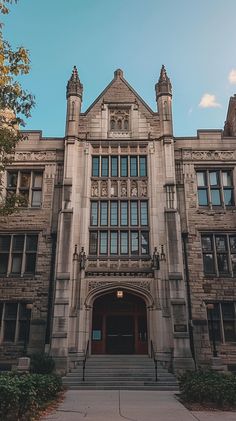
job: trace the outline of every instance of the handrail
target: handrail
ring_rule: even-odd
[[[85,381],[85,368],[88,355],[89,347],[89,341],[88,339],[87,343],[85,355],[83,362],[83,376],[82,380]]]
[[[155,356],[154,345],[153,347],[153,342],[151,339],[151,356],[153,359],[155,367],[155,379],[156,383],[158,381],[157,368],[157,360]]]

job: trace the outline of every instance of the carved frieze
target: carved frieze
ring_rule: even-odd
[[[108,186],[107,181],[102,181],[101,184],[101,196],[103,197],[107,197],[108,195]]]
[[[121,280],[114,280],[116,281],[109,280],[111,281],[103,280],[90,280],[88,283],[88,290],[89,292],[97,288],[101,288],[107,286],[116,286],[116,284],[118,288],[120,283],[127,285],[127,287],[137,287],[142,288],[148,291],[150,291],[150,280],[131,280],[129,281],[125,280],[125,282]]]
[[[140,196],[145,197],[147,197],[147,181],[142,181],[140,184]]]
[[[91,193],[92,197],[98,197],[99,193],[98,186],[98,182],[96,181],[92,181],[91,189]]]
[[[111,184],[110,193],[111,197],[117,197],[118,195],[118,182],[116,181],[112,181]]]
[[[55,161],[57,157],[57,156],[56,152],[50,151],[46,151],[44,152],[15,152],[14,156],[12,157],[13,161],[39,161],[37,162],[44,161]]]
[[[122,181],[121,184],[121,197],[127,197],[127,183],[126,181]]]
[[[209,151],[183,151],[183,159],[190,160],[225,160],[223,161],[230,160],[234,160],[235,156],[234,151],[211,151],[207,150]]]
[[[131,197],[137,197],[138,195],[137,183],[136,181],[132,181],[131,184],[130,193]]]

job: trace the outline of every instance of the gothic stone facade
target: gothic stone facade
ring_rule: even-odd
[[[172,124],[172,86],[163,66],[156,87],[157,112],[153,111],[126,81],[121,70],[117,70],[112,81],[85,113],[81,112],[83,87],[75,67],[67,86],[66,134],[64,138],[43,138],[41,132],[27,132],[27,139],[18,145],[12,162],[3,178],[4,194],[18,193],[25,197],[25,204],[13,214],[0,219],[0,365],[13,364],[20,355],[46,349],[56,360],[58,370],[64,373],[87,352],[100,354],[111,353],[150,354],[152,347],[158,359],[176,371],[196,365],[210,365],[217,352],[223,364],[229,367],[236,363],[236,271],[235,166],[236,158],[235,97],[231,98],[224,131],[217,130],[199,131],[196,138],[174,138]]]

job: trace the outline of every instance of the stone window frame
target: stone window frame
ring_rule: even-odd
[[[92,162],[91,177],[94,178],[105,178],[105,179],[109,178],[113,179],[122,178],[137,178],[148,177],[147,155],[136,155],[128,154],[126,155],[92,155]],[[112,174],[112,158],[118,158],[118,175],[114,176]],[[127,158],[127,170],[126,175],[122,175],[121,166],[121,158]],[[131,161],[136,157],[137,165],[137,171],[136,175],[131,175]],[[103,175],[102,162],[103,164],[103,158],[108,158],[108,171],[107,175]],[[99,172],[95,171],[95,167],[94,163],[98,161],[98,171]],[[145,169],[145,174],[143,174],[143,164]],[[96,168],[97,170],[97,163]]]
[[[209,304],[213,305],[215,307],[208,309],[207,307],[207,316],[208,326],[209,338],[212,342],[212,327],[211,316],[213,320],[213,327],[215,336],[215,340],[219,343],[225,344],[230,343],[236,343],[236,302],[232,301],[221,301],[219,302],[207,302],[206,305]],[[227,317],[225,309],[230,306],[233,311],[233,317],[229,317],[229,311]],[[229,326],[233,327],[233,331],[234,329],[233,335],[234,335],[233,339],[229,337]]]
[[[2,265],[4,270],[4,262],[6,262],[6,271],[3,272],[0,267],[0,277],[21,277],[26,276],[31,277],[35,275],[37,263],[38,237],[38,233],[18,233],[13,233],[15,234],[7,233],[0,233],[0,265]],[[23,248],[14,250],[14,239],[17,237],[24,237],[23,244]],[[20,258],[20,271],[16,272],[12,270],[14,256],[16,258]],[[29,237],[34,237],[36,242],[36,248],[28,248],[27,239],[28,241]],[[33,257],[33,271],[27,271],[27,260],[30,256]],[[7,248],[3,242],[4,238],[7,242]]]
[[[205,232],[201,234],[201,241],[202,253],[203,269],[204,275],[208,277],[236,277],[236,232],[227,232],[229,233],[221,232]],[[226,270],[221,269],[221,265],[226,263],[228,269]],[[207,260],[210,264],[207,269]],[[212,270],[208,269],[211,265]],[[205,238],[205,244],[203,243]]]
[[[6,171],[6,176],[7,180],[6,187],[6,194],[9,195],[14,194],[19,195],[25,198],[25,203],[21,203],[21,208],[41,208],[43,200],[43,169],[33,169],[23,168],[21,169],[10,169]],[[22,178],[25,174],[29,175],[29,182],[27,186],[22,185]],[[36,176],[38,176],[42,179],[40,185],[35,184]],[[10,177],[15,175],[16,179],[13,185],[10,182]],[[34,194],[40,194],[40,200],[34,201]]]
[[[15,301],[0,301],[0,344],[11,343],[17,344],[18,343],[22,343],[25,345],[28,343],[31,317],[31,312],[32,304],[27,303],[22,301],[19,302]],[[7,314],[7,308],[10,306],[15,306],[15,314]],[[10,334],[11,328],[6,326],[14,325],[12,338],[9,338]],[[6,340],[6,335],[8,337]]]
[[[196,181],[198,196],[198,206],[206,208],[207,207],[213,209],[222,207],[228,209],[226,208],[231,208],[235,206],[234,178],[233,167],[229,168],[225,167],[221,168],[217,167],[213,167],[211,168],[196,168]],[[225,191],[232,191],[232,204],[227,204],[225,200]],[[210,174],[212,173],[217,173],[217,184],[211,184]],[[224,182],[223,173],[229,173],[229,178],[231,182],[229,185],[225,185]],[[212,192],[218,192],[219,199],[219,203],[213,203],[212,196]],[[206,204],[200,203],[200,192],[205,191]],[[199,184],[198,179],[198,174],[203,173],[204,184]]]
[[[116,200],[112,199],[113,200],[91,200],[90,203],[90,244],[89,248],[91,256],[99,256],[130,255],[131,257],[135,255],[140,256],[149,256],[149,206],[148,199],[126,200],[121,199]],[[128,238],[128,253],[121,253],[121,232],[127,232]],[[122,214],[121,216],[122,204],[127,202],[128,217],[127,225],[122,224]],[[117,234],[117,253],[111,252],[111,236],[115,231]],[[111,213],[113,203],[117,203],[117,225],[112,224],[112,219],[113,215]],[[133,243],[132,239],[137,232],[138,236],[138,253],[132,252],[131,248]],[[106,203],[107,214],[106,225],[103,224],[103,217],[101,220],[101,206]],[[133,204],[137,204],[137,223],[134,224],[132,218],[132,210]],[[101,238],[101,235],[106,236],[106,252],[101,252],[100,242]],[[145,245],[143,240],[147,241],[147,252],[142,252],[142,249]],[[94,215],[94,209],[96,209],[96,215]],[[146,223],[143,223],[144,219]],[[91,240],[93,243],[91,246]],[[96,241],[96,246],[94,242],[94,241]],[[142,214],[143,211],[145,215]]]

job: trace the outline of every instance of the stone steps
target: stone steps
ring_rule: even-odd
[[[63,378],[63,384],[70,389],[99,390],[178,390],[178,384],[175,377],[170,373],[158,362],[157,370],[158,378],[157,383],[155,380],[155,368],[153,360],[146,356],[141,356],[137,355],[133,356],[127,355],[102,355],[100,356],[91,356],[87,359],[85,371],[85,381],[82,380],[83,374],[83,365],[81,360],[77,365],[67,376]]]

